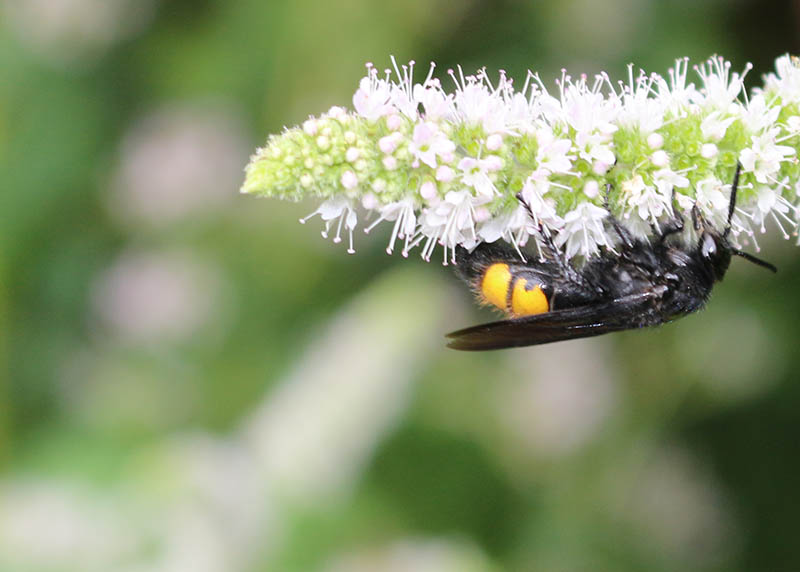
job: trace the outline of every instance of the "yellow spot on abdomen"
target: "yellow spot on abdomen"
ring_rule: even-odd
[[[501,263],[496,263],[489,266],[484,273],[481,283],[481,292],[486,302],[490,303],[502,310],[507,311],[508,307],[508,295],[511,279],[511,273],[507,264]]]
[[[511,299],[511,310],[514,315],[520,316],[524,316],[544,313],[549,311],[549,303],[547,297],[539,285],[529,290],[525,288],[528,280],[520,278],[515,281]]]

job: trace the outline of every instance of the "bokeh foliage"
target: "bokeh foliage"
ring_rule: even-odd
[[[417,0],[179,1],[3,0],[0,24],[0,366],[0,568],[11,570],[388,570],[390,565],[419,570],[792,570],[800,568],[794,525],[800,504],[797,491],[800,341],[800,252],[793,243],[766,240],[762,254],[781,268],[776,278],[739,260],[705,312],[658,330],[510,352],[474,355],[445,351],[442,333],[489,316],[474,309],[465,289],[440,265],[384,255],[384,238],[359,236],[356,257],[295,222],[315,207],[239,197],[237,191],[248,155],[269,133],[350,100],[366,61],[388,66],[388,56],[447,67],[503,69],[519,79],[529,67],[552,79],[562,68],[624,77],[627,62],[661,72],[677,57],[723,54],[739,67],[752,60],[751,86],[781,52],[800,52],[797,7],[786,1],[701,2]],[[97,540],[92,525],[108,532]]]

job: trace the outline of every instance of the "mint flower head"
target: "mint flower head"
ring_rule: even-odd
[[[434,77],[434,64],[422,82],[414,83],[414,63],[381,73],[370,64],[353,98],[353,112],[337,106],[273,137],[250,159],[242,192],[293,200],[314,197],[320,206],[301,222],[319,215],[324,225],[323,236],[345,240],[354,253],[354,232],[361,227],[367,232],[384,222],[392,227],[386,252],[399,249],[404,257],[416,248],[427,261],[440,246],[444,263],[455,262],[456,248],[503,240],[519,251],[531,238],[538,245],[546,234],[567,258],[585,258],[615,248],[615,235],[607,231],[609,210],[637,237],[647,240],[678,212],[690,216],[693,210],[721,229],[726,223],[730,189],[737,163],[742,165],[737,205],[732,221],[731,240],[736,246],[753,241],[770,219],[786,238],[797,232],[800,190],[800,66],[796,58],[786,55],[776,59],[776,72],[765,76],[763,87],[746,94],[742,84],[750,65],[738,74],[719,56],[691,69],[687,59],[678,59],[666,77],[629,68],[627,81],[615,83],[604,73],[574,78],[564,72],[551,91],[537,75],[529,72],[520,90],[502,70],[494,80],[483,69],[471,76],[449,69],[445,83]]]

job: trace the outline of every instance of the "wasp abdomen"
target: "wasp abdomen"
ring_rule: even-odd
[[[498,262],[487,266],[480,277],[479,291],[483,301],[496,307],[513,316],[526,316],[544,313],[549,311],[550,305],[548,297],[543,289],[544,285],[515,274],[507,264]]]
[[[525,278],[519,277],[515,279],[511,297],[511,313],[516,316],[524,316],[544,313],[550,311],[550,306],[548,298],[543,289],[543,285],[537,284],[530,284]]]

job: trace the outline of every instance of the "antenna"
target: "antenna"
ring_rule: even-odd
[[[738,186],[741,168],[741,163],[737,161],[737,163],[731,190],[728,210],[727,225],[723,233],[723,238],[727,238],[731,230],[731,223],[735,208],[737,195]]]
[[[741,169],[741,163],[737,161],[736,168],[732,184],[728,210],[727,225],[723,233],[723,238],[727,239],[731,229],[731,222],[735,209],[739,180]],[[760,259],[750,254],[737,249],[731,248],[731,253],[757,265],[772,271],[773,273],[777,273],[777,267],[770,263]]]
[[[737,249],[731,249],[731,253],[737,256],[741,257],[750,262],[767,269],[772,271],[773,273],[777,273],[777,267],[770,263],[756,257],[750,254]]]

